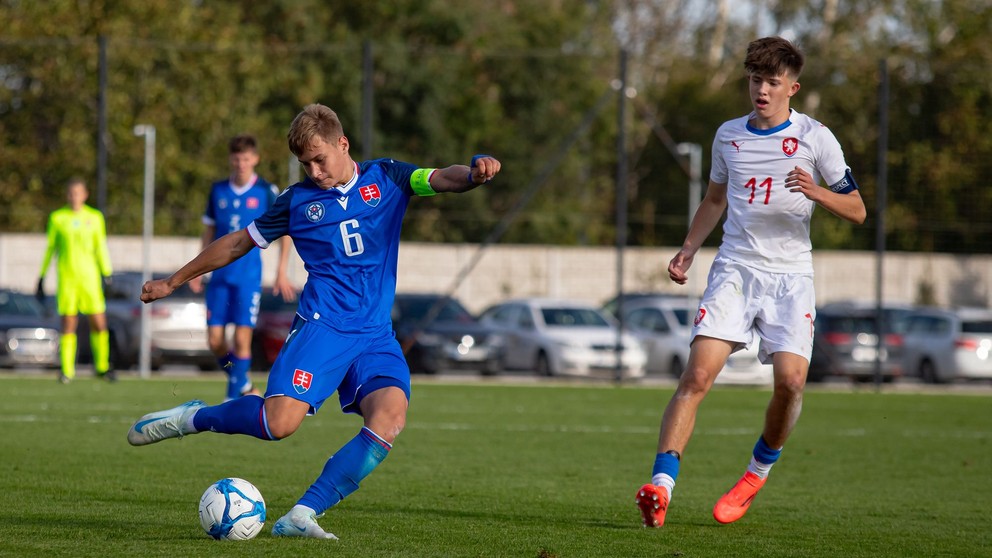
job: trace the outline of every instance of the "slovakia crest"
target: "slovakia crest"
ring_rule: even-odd
[[[311,386],[313,375],[310,373],[300,369],[295,369],[293,377],[293,387],[298,394],[302,394],[309,390]]]
[[[312,202],[306,206],[306,218],[310,221],[315,223],[321,221],[325,213],[325,208],[321,202]]]
[[[799,144],[798,139],[793,137],[789,137],[784,139],[782,143],[782,148],[783,152],[786,156],[791,157],[797,152]]]
[[[372,184],[361,187],[359,191],[360,191],[363,201],[370,206],[375,208],[381,200],[381,194],[377,184]]]
[[[255,197],[249,197],[246,201],[246,208],[251,209],[257,209],[259,206],[259,199]]]
[[[705,308],[700,307],[702,308],[699,308],[696,316],[694,319],[694,326],[698,326],[704,318],[706,314],[706,312]]]

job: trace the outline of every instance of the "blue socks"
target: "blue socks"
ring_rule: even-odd
[[[250,386],[249,374],[251,358],[239,358],[229,353],[226,359],[229,365],[222,369],[228,374],[228,381],[226,399],[232,399],[241,397],[242,393]]]
[[[758,462],[770,465],[775,463],[779,459],[782,449],[771,449],[766,443],[762,435],[760,436],[753,450],[753,456]]]
[[[664,487],[668,492],[668,496],[671,497],[680,466],[680,462],[679,458],[672,454],[667,452],[657,454],[652,473],[652,482],[655,486]]]
[[[193,416],[192,425],[197,432],[208,431],[229,434],[244,434],[264,440],[273,440],[268,430],[264,409],[264,398],[255,396],[246,396],[232,399],[222,404],[199,409]]]
[[[747,470],[761,478],[766,478],[775,462],[779,459],[782,449],[772,449],[765,441],[762,435],[759,438],[753,450],[753,454]]]
[[[327,461],[321,474],[296,504],[314,509],[318,514],[333,506],[358,489],[361,481],[385,459],[392,446],[366,427],[363,427],[359,434],[347,443]]]

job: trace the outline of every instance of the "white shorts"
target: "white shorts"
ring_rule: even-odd
[[[758,270],[719,255],[714,261],[708,276],[708,283],[694,321],[691,338],[700,335],[737,343],[734,351],[743,349],[753,342],[755,333],[760,339],[759,358],[763,364],[770,364],[774,353],[781,351],[797,354],[809,360],[812,352],[813,324],[816,315],[813,273],[774,273]]]

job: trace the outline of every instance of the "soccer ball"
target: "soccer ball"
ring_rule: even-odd
[[[256,487],[248,481],[238,478],[226,478],[213,483],[203,494],[199,503],[199,515],[202,528],[213,538],[219,540],[247,540],[256,536],[263,527],[266,516],[266,507],[262,496]]]

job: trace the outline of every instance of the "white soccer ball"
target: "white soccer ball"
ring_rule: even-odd
[[[225,478],[214,483],[204,492],[199,503],[199,516],[202,527],[212,538],[220,540],[247,540],[253,538],[262,530],[266,517],[266,505],[259,491],[251,482],[238,478]]]

